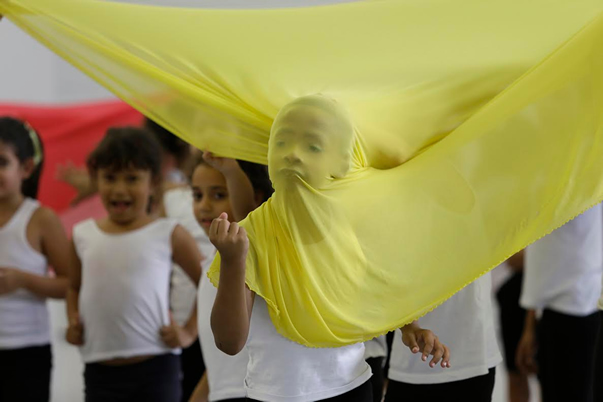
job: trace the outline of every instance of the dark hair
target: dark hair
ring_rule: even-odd
[[[269,178],[267,166],[250,162],[244,161],[238,161],[241,168],[245,173],[250,180],[254,189],[256,193],[261,192],[263,196],[262,198],[262,202],[266,201],[270,198],[274,191],[271,180]]]
[[[267,166],[245,161],[237,160],[241,168],[251,182],[253,188],[256,193],[262,193],[262,202],[266,201],[270,198],[274,191],[271,180],[270,181]],[[195,168],[200,165],[209,165],[203,158],[202,153],[199,153],[195,159]]]
[[[44,150],[42,141],[37,133],[27,122],[9,117],[0,117],[0,141],[7,145],[12,146],[20,163],[24,163],[27,159],[33,159],[35,164],[34,169],[30,177],[22,181],[21,191],[24,196],[31,198],[37,198],[39,183],[44,162]]]
[[[190,148],[189,144],[182,140],[174,134],[152,120],[145,117],[144,126],[155,138],[165,152],[175,157],[179,164],[185,161],[190,154]]]
[[[95,150],[90,154],[87,160],[87,166],[92,177],[95,177],[99,169],[109,169],[120,170],[132,168],[146,170],[150,170],[153,180],[161,180],[161,148],[155,139],[144,129],[133,127],[123,127],[121,128],[110,128]]]

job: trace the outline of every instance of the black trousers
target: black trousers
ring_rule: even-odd
[[[384,377],[383,367],[384,357],[367,358],[367,362],[371,368],[373,374],[370,380],[371,382],[373,394],[373,402],[381,402],[383,397]]]
[[[523,332],[526,310],[521,307],[519,303],[521,293],[523,278],[523,273],[519,272],[512,275],[510,279],[500,288],[496,295],[499,306],[502,337],[505,360],[505,364],[509,372],[518,372],[515,362],[516,351]]]
[[[569,315],[545,309],[538,328],[538,351],[537,358],[539,369],[538,377],[541,385],[543,402],[593,402],[593,370],[597,336],[599,328],[599,312],[584,317]]]
[[[492,393],[494,388],[495,376],[495,368],[491,368],[487,374],[464,380],[435,384],[409,384],[390,380],[385,400],[387,402],[429,402],[452,401],[475,402],[490,402],[492,399]]]
[[[42,346],[30,347],[16,349],[0,349],[0,402],[13,402],[17,401],[38,402],[48,402],[50,398],[50,386],[52,363],[52,356],[50,344]]]
[[[84,376],[85,384],[85,402],[175,402],[180,400],[181,396],[180,369],[180,355],[166,354],[151,358],[142,362],[123,366],[109,366],[96,363],[86,364]]]
[[[594,373],[594,402],[603,402],[603,324],[603,311],[599,312],[600,322],[596,352],[595,364]]]

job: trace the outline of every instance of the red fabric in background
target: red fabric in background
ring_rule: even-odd
[[[68,185],[55,179],[57,167],[70,161],[77,166],[83,166],[88,155],[102,138],[109,127],[116,126],[139,126],[142,122],[142,115],[126,104],[120,101],[108,101],[65,106],[40,106],[5,104],[0,104],[0,116],[10,116],[26,120],[39,134],[43,142],[45,150],[45,157],[38,197],[42,204],[52,208],[59,213],[68,208],[70,202],[75,195],[75,191]]]

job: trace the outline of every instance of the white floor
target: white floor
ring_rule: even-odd
[[[64,302],[52,301],[49,305],[53,326],[53,338],[54,366],[52,389],[52,402],[79,402],[83,401],[83,367],[78,350],[74,347],[66,343],[64,339],[64,334],[66,326],[65,306]],[[497,375],[495,389],[493,397],[493,402],[507,402],[507,397],[506,386],[507,377],[503,366],[499,366],[497,371]],[[536,381],[534,379],[531,383],[532,395],[532,402],[538,402],[539,398]],[[493,277],[496,287],[496,283],[504,280],[505,272],[499,269],[494,271]],[[498,317],[496,310],[493,316]]]

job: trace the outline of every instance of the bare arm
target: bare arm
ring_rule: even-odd
[[[522,250],[510,257],[507,261],[510,267],[515,271],[520,271],[523,269],[524,265],[524,258],[525,254],[524,250]]]
[[[210,239],[220,253],[221,261],[220,282],[211,315],[211,325],[217,348],[227,354],[236,356],[244,347],[248,337],[251,314],[254,300],[254,293],[249,290],[245,283],[245,263],[248,247],[248,240],[244,229],[240,227],[235,223],[228,223],[227,215],[223,213],[220,217],[213,222],[210,228]]]
[[[69,250],[69,257],[70,261],[69,268],[69,285],[66,298],[68,322],[68,328],[66,334],[66,338],[68,342],[74,345],[82,345],[84,341],[83,333],[84,329],[80,319],[79,310],[79,293],[81,285],[81,262],[76,252],[75,246],[72,240]]]
[[[42,252],[47,258],[49,265],[53,267],[56,277],[54,278],[29,274],[23,287],[41,297],[58,298],[65,298],[68,286],[69,264],[69,242],[64,229],[57,215],[49,209],[40,207],[34,216],[34,219],[38,219],[41,229],[41,238]]]
[[[193,283],[197,286],[199,282],[201,273],[201,262],[203,258],[193,237],[181,226],[177,225],[172,234],[172,259],[177,264],[187,273]],[[163,341],[170,347],[188,347],[194,342],[198,335],[197,318],[197,303],[195,302],[192,312],[184,326],[180,327],[171,316],[170,326],[164,326],[159,330]]]
[[[244,219],[256,207],[255,203],[254,190],[251,182],[236,160],[235,159],[215,157],[211,152],[205,152],[203,155],[204,160],[213,167],[221,172],[224,176],[226,180],[228,193],[232,208],[234,221],[238,222]]]
[[[52,277],[30,273],[16,268],[0,268],[0,294],[12,293],[18,289],[25,289],[42,298],[55,298],[60,299],[65,298],[67,288],[68,254],[68,241],[63,226],[54,212],[46,208],[39,208],[32,217],[28,231],[33,229],[40,240],[41,252],[47,257],[48,263],[55,268],[56,277]]]
[[[207,402],[209,394],[209,388],[207,374],[207,370],[206,370],[194,391],[188,402]]]

